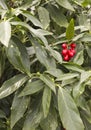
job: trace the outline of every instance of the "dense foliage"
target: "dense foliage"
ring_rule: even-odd
[[[0,0],[0,18],[1,16],[0,25],[0,130],[65,130],[91,130],[91,5],[91,0]],[[65,55],[69,55],[68,59],[65,59]],[[74,55],[71,53],[73,48]],[[66,51],[62,51],[66,49]]]

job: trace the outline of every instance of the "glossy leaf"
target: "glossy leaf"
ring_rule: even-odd
[[[82,65],[84,61],[83,53],[83,49],[82,51],[78,52],[75,58],[74,59],[74,63],[79,64],[77,65]]]
[[[7,53],[8,58],[11,63],[12,65],[13,63],[13,66],[17,69],[22,72],[24,72],[28,74],[30,77],[30,64],[29,57],[27,53],[26,49],[19,39],[15,37],[14,37],[10,40],[10,44],[6,51]]]
[[[46,86],[45,87],[43,92],[42,103],[44,115],[45,119],[46,118],[49,112],[51,100],[51,89]]]
[[[70,129],[75,130],[84,130],[84,126],[80,117],[80,115],[78,111],[77,107],[74,101],[68,92],[64,89],[60,87],[58,91],[58,108],[60,117],[64,127],[65,128],[68,130],[72,130]]]
[[[69,41],[70,40],[74,37],[74,20],[72,18],[66,30],[66,37]]]
[[[57,115],[55,109],[52,107],[47,117],[41,121],[40,125],[43,130],[56,130],[58,125],[57,119]]]
[[[61,77],[59,76],[63,74],[63,73],[60,69],[52,68],[51,69],[46,71],[46,73],[47,73],[53,76],[59,78],[57,77]]]
[[[48,10],[50,14],[52,19],[61,27],[67,27],[68,26],[68,22],[64,14],[60,12],[62,11],[61,10],[57,8],[58,7],[51,5],[53,6],[49,5],[48,8]]]
[[[35,130],[36,127],[37,129],[37,127],[41,121],[41,120],[43,116],[43,114],[41,110],[39,113],[38,109],[35,109],[33,112],[28,114],[24,123],[23,130]]]
[[[68,0],[56,0],[57,3],[61,6],[69,10],[74,11],[74,8],[73,7]]]
[[[34,25],[42,28],[42,25],[40,21],[30,13],[28,12],[30,11],[22,11],[22,15],[26,17],[27,17],[27,19],[31,21]]]
[[[86,49],[89,57],[91,58],[91,46],[87,46],[86,44]]]
[[[5,1],[1,0],[0,1],[0,6],[4,9],[8,9],[7,5],[6,5]]]
[[[43,46],[39,45],[41,44],[36,42],[38,41],[32,40],[32,43],[34,47],[35,51],[37,57],[40,62],[41,63],[48,69],[52,68],[51,67],[51,66],[55,68],[56,67],[55,62],[55,60],[49,55],[48,54]]]
[[[3,22],[1,22],[0,25],[0,42],[7,47],[9,46],[9,42],[11,35],[11,26],[9,22],[7,21]]]
[[[76,101],[83,92],[84,92],[85,86],[85,85],[80,83],[80,81],[76,82],[74,85],[73,92],[73,96]]]
[[[42,24],[44,29],[45,29],[49,26],[50,22],[49,12],[43,7],[40,6],[38,9],[38,12],[39,18]]]
[[[62,57],[58,51],[57,53],[57,51],[52,49],[52,48],[49,47],[47,48],[51,55],[52,57],[53,55],[54,59],[58,61],[58,63],[62,63]]]
[[[25,87],[21,92],[19,95],[19,97],[27,95],[30,95],[35,93],[38,92],[44,88],[45,84],[40,80],[32,81],[31,80],[29,81],[28,82],[25,86]]]
[[[22,74],[18,74],[20,75],[17,75],[8,80],[6,80],[3,84],[0,89],[0,99],[4,98],[5,97],[6,97],[14,92],[18,89],[27,81],[28,77]]]
[[[44,36],[43,34],[47,33],[45,34],[47,35],[51,35],[51,33],[42,29],[35,29],[30,26],[27,24],[23,22],[19,22],[15,21],[16,22],[11,22],[11,24],[17,26],[15,25],[20,25],[28,29],[30,32],[31,33],[37,37],[42,40],[42,41],[47,47],[48,43],[47,40]]]
[[[91,72],[89,71],[83,71],[81,74],[80,82],[82,83],[86,81],[91,75]]]
[[[11,108],[11,128],[13,128],[17,121],[22,118],[28,106],[30,100],[28,99],[31,99],[27,96],[19,98],[18,95],[19,94],[16,94],[13,100],[13,102]]]
[[[63,65],[68,69],[76,72],[80,72],[80,73],[84,71],[84,69],[79,65],[75,63],[71,62],[72,63],[65,63],[67,64],[63,63]]]
[[[66,80],[76,77],[80,76],[79,75],[78,73],[68,73],[64,74],[60,75],[61,76],[57,78],[56,81]]]
[[[40,78],[51,90],[55,93],[56,93],[55,86],[55,84],[49,76],[45,74],[42,74],[41,73]]]

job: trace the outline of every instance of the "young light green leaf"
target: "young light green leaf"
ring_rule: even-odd
[[[44,29],[47,29],[48,25],[49,27],[50,21],[49,12],[43,7],[40,6],[38,9],[38,12],[39,18],[42,24]]]
[[[25,96],[20,98],[18,97],[18,93],[17,93],[14,98],[11,108],[11,130],[17,122],[18,120],[22,118],[28,106],[30,99],[28,96]]]
[[[0,89],[0,99],[4,98],[5,97],[6,97],[14,92],[18,89],[27,81],[28,77],[22,74],[18,74],[20,75],[17,75],[8,80],[6,80],[3,84]]]
[[[40,78],[51,90],[55,93],[56,93],[55,84],[49,76],[45,74],[41,74],[40,77]]]
[[[40,91],[40,90],[44,88],[45,84],[40,80],[35,80],[37,81],[28,81],[28,82],[25,87],[21,92],[19,95],[19,97],[27,95],[30,95]]]
[[[11,26],[9,22],[8,21],[4,21],[0,23],[0,42],[7,47],[9,46],[9,42],[11,35]]]
[[[6,50],[8,58],[12,65],[17,69],[22,72],[24,72],[28,74],[30,77],[30,64],[29,57],[27,53],[26,49],[19,39],[15,37],[13,37],[10,41],[10,45],[9,46]]]
[[[58,108],[60,117],[64,127],[65,128],[68,130],[72,130],[70,129],[75,130],[84,130],[84,126],[80,117],[80,115],[76,105],[74,101],[70,95],[67,91],[60,87],[58,91]]]
[[[70,40],[74,37],[74,20],[72,18],[66,30],[66,37],[69,41]]]
[[[73,7],[68,0],[56,0],[57,3],[61,6],[69,10],[74,11],[75,11]]]
[[[46,118],[49,112],[51,100],[51,89],[48,87],[46,85],[43,92],[42,103],[44,116]]]

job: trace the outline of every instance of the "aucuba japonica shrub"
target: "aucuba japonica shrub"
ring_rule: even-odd
[[[0,130],[91,130],[91,4],[90,0],[26,0],[0,0],[0,61]]]

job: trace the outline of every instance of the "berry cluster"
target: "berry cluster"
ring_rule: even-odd
[[[70,43],[72,44],[68,45],[65,43],[62,44],[62,50],[63,48],[62,53],[63,59],[64,61],[68,61],[73,57],[74,57],[75,53],[76,55],[75,47],[76,49],[76,44],[74,43]]]

